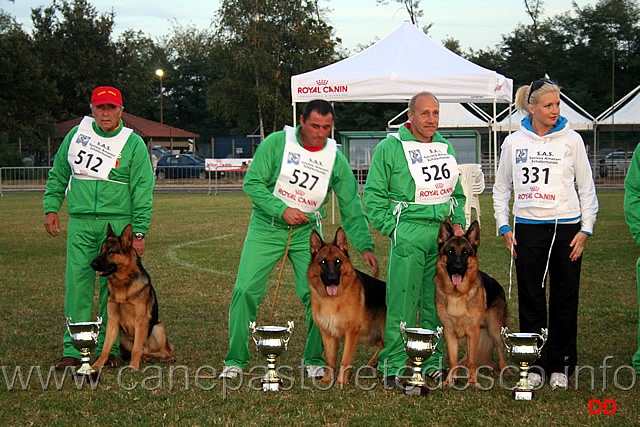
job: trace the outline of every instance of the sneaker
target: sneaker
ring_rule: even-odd
[[[56,370],[63,370],[67,368],[68,367],[76,367],[81,366],[82,363],[80,359],[74,358],[76,357],[65,356],[55,361],[53,365]]]
[[[533,388],[539,387],[542,383],[542,376],[539,374],[534,372],[530,372],[529,374],[528,372],[527,380],[530,386],[535,387]]]
[[[383,388],[388,390],[401,387],[400,386],[400,378],[394,375],[390,375],[383,378],[382,382]]]
[[[559,388],[565,390],[568,388],[568,379],[566,375],[563,373],[555,372],[551,374],[550,381],[550,385],[553,391],[557,388]]]
[[[325,371],[325,367],[321,366],[313,365],[308,365],[307,367],[306,365],[306,370],[308,377],[313,378],[320,379],[324,377]]]
[[[236,366],[224,366],[223,370],[218,376],[218,378],[223,379],[235,379],[238,375],[242,374],[243,370],[240,368]]]

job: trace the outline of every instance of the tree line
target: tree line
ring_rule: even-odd
[[[162,94],[164,123],[198,133],[205,142],[212,136],[242,136],[259,133],[263,136],[291,123],[290,77],[333,63],[354,53],[344,50],[330,23],[330,11],[318,6],[318,0],[222,0],[209,28],[203,29],[175,24],[165,35],[153,40],[140,31],[128,30],[114,37],[115,13],[99,13],[89,0],[55,0],[50,5],[32,9],[33,30],[29,34],[6,11],[0,11],[0,166],[18,165],[25,153],[42,157],[55,124],[87,114],[91,90],[97,85],[114,85],[122,90],[127,112],[156,121],[160,119],[160,82],[154,70],[163,69]],[[532,22],[519,25],[493,48],[462,52],[458,40],[451,38],[442,41],[446,47],[473,62],[512,78],[515,88],[548,74],[579,104],[593,115],[597,115],[640,83],[640,7],[637,0],[600,0],[595,5],[580,8],[574,2],[573,9],[557,16],[543,18],[544,4],[542,0],[524,0],[523,4]],[[396,104],[336,103],[336,126],[344,130],[380,130],[401,108]],[[395,0],[405,4],[412,21],[428,15],[415,0]],[[421,27],[428,33],[429,25]]]

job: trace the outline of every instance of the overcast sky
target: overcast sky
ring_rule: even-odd
[[[438,42],[450,36],[460,41],[462,50],[492,48],[501,41],[501,35],[511,33],[519,23],[529,24],[530,20],[525,11],[523,0],[421,0],[420,5],[425,14],[418,23],[421,27],[433,22],[429,35]],[[153,39],[170,33],[175,22],[182,26],[194,26],[200,29],[208,28],[211,24],[220,0],[89,0],[100,13],[115,11],[115,35],[129,28],[141,30]],[[386,6],[376,6],[376,0],[319,0],[320,7],[329,8],[328,20],[335,29],[335,35],[342,39],[343,47],[352,51],[359,45],[366,45],[385,36],[408,18],[404,7],[392,0]],[[0,7],[16,18],[27,32],[31,31],[31,8],[50,5],[52,1],[36,0],[0,0]],[[546,0],[545,16],[554,16],[563,12],[572,11],[572,0]],[[597,0],[575,0],[579,7],[596,4]]]

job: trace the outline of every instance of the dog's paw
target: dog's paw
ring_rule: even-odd
[[[452,387],[455,385],[455,377],[448,375],[444,382],[443,383],[445,386]]]
[[[333,376],[327,371],[322,378],[318,380],[318,382],[324,384],[328,384],[332,382],[333,380]]]

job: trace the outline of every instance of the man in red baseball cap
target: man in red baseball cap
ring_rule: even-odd
[[[123,109],[123,105],[121,92],[116,88],[108,86],[101,86],[94,89],[91,100],[91,110],[97,125],[106,133],[116,130],[120,124],[120,121]]]
[[[132,224],[135,237],[132,244],[140,256],[144,253],[145,237],[150,225],[154,182],[154,173],[145,143],[141,137],[125,126],[122,120],[123,105],[121,92],[114,87],[100,86],[93,90],[90,107],[93,117],[87,116],[66,135],[56,155],[53,167],[49,173],[44,196],[45,230],[54,237],[61,233],[58,212],[65,198],[69,216],[67,236],[67,262],[65,278],[65,316],[74,323],[92,321],[94,293],[96,275],[89,263],[99,254],[106,237],[107,224],[119,235],[128,224]],[[65,332],[62,357],[53,364],[58,369],[79,366],[81,354],[73,347],[69,333]],[[105,277],[99,278],[99,305],[98,314],[103,320],[96,351],[96,356],[102,352],[107,319],[106,304],[108,293]],[[115,367],[119,365],[119,344],[112,347],[106,366]]]

